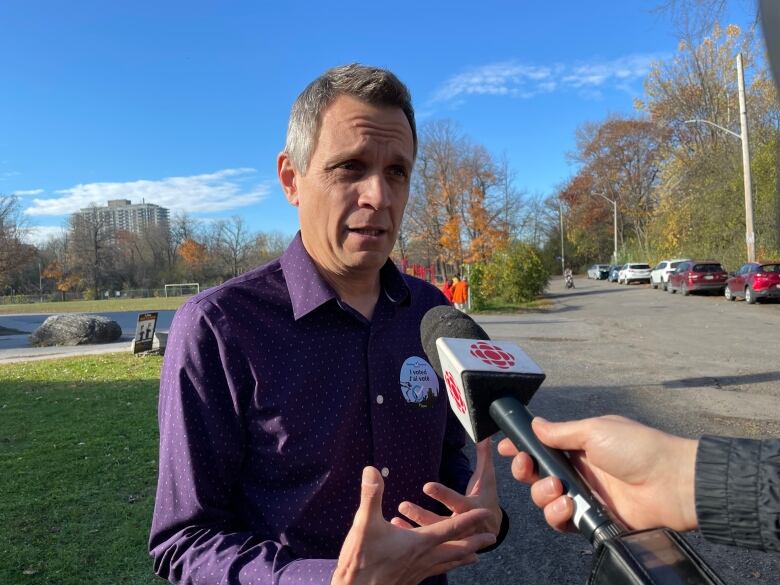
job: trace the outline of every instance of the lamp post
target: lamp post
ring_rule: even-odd
[[[738,90],[740,110],[740,120],[741,134],[737,133],[708,120],[700,119],[686,120],[684,124],[703,123],[713,126],[735,137],[741,141],[742,149],[744,188],[747,255],[748,262],[755,262],[755,241],[751,175],[748,130],[745,95],[742,56],[738,53],[736,62],[737,66]]]
[[[616,264],[617,260],[617,199],[613,200],[607,197],[603,194],[599,192],[595,192],[594,194],[600,196],[613,205],[613,246],[612,265]]]

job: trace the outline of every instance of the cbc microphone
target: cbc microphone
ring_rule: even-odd
[[[706,564],[678,533],[666,527],[628,532],[608,515],[605,509],[573,467],[564,452],[545,446],[534,434],[531,427],[533,416],[525,407],[545,378],[541,368],[515,344],[502,341],[491,341],[485,331],[467,315],[449,306],[438,306],[429,310],[421,321],[421,338],[428,360],[445,383],[451,408],[473,440],[479,442],[501,429],[519,450],[527,451],[534,460],[540,476],[557,476],[575,505],[573,523],[596,549],[588,585],[724,585],[722,580]]]
[[[595,547],[604,540],[621,532],[622,528],[613,521],[572,466],[563,452],[544,445],[531,430],[533,416],[525,406],[545,379],[545,375],[537,364],[519,347],[513,343],[492,341],[483,329],[467,315],[449,306],[439,306],[428,310],[421,323],[421,337],[424,350],[437,374],[444,380],[452,410],[473,441],[478,442],[501,430],[510,438],[517,448],[527,452],[535,461],[540,477],[554,476],[560,479],[568,496],[573,499],[575,510],[572,523]]]

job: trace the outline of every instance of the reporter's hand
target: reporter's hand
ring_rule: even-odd
[[[335,585],[415,585],[428,577],[446,572],[458,567],[477,562],[476,551],[494,543],[495,535],[480,530],[491,514],[485,509],[476,509],[417,528],[395,526],[382,517],[382,499],[384,484],[380,473],[374,467],[366,467],[363,471],[360,503],[351,528],[342,547],[331,583]]]
[[[537,417],[532,422],[533,431],[545,445],[570,452],[572,463],[615,516],[629,528],[638,529],[665,526],[682,531],[697,528],[694,488],[695,461],[698,442],[670,435],[620,416],[606,416],[576,421],[553,423]],[[511,474],[520,482],[531,484],[531,497],[535,504],[544,510],[545,520],[556,530],[569,530],[574,509],[572,500],[564,494],[559,478],[550,477],[540,480],[527,453],[518,451],[508,438],[498,444],[498,450],[501,455],[513,457]]]
[[[452,512],[452,516],[442,516],[409,502],[402,502],[399,506],[399,513],[419,525],[424,526],[439,522],[445,519],[471,510],[486,509],[492,513],[479,526],[480,530],[498,535],[503,514],[499,505],[493,460],[491,439],[487,438],[476,445],[477,463],[464,495],[440,483],[430,482],[423,486],[423,493],[440,502]],[[411,524],[400,518],[394,518],[390,521],[395,525],[410,528]]]

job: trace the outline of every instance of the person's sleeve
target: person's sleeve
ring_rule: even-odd
[[[698,523],[702,534],[710,541],[735,546],[780,552],[780,439],[758,440],[705,436],[700,441],[697,453],[695,486]]]
[[[337,561],[333,559],[299,559],[286,547],[265,535],[249,532],[240,512],[233,505],[236,487],[246,449],[241,406],[248,398],[241,393],[253,391],[236,387],[226,373],[226,348],[221,337],[215,334],[213,325],[196,304],[188,303],[178,310],[170,331],[161,378],[158,415],[160,431],[159,476],[149,544],[156,574],[174,583],[207,585],[268,584],[290,585],[329,584]]]

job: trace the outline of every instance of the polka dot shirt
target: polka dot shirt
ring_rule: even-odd
[[[318,273],[298,234],[281,258],[194,297],[178,310],[170,330],[161,380],[159,404],[160,466],[150,545],[156,573],[175,583],[212,584],[328,584],[359,502],[361,471],[366,464],[376,466],[385,477],[384,516],[393,517],[401,500],[409,500],[432,509],[432,502],[421,492],[425,481],[440,481],[463,493],[471,473],[463,448],[466,436],[449,409],[444,388],[426,361],[419,334],[420,319],[430,307],[447,303],[436,287],[400,273],[389,260],[380,273],[382,288],[371,322],[341,300]],[[425,583],[446,583],[445,576]]]

